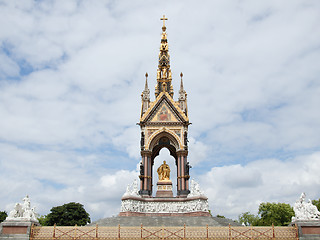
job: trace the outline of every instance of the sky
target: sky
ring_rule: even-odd
[[[27,193],[40,215],[48,214],[51,208],[70,202],[78,202],[84,205],[92,221],[119,214],[122,196],[128,184],[139,177],[138,168],[140,157],[140,130],[136,123],[140,120],[141,98],[147,71],[152,102],[154,97],[162,23],[160,19],[165,13],[173,81],[176,101],[180,82],[179,74],[183,72],[184,87],[188,94],[189,128],[189,146],[190,176],[197,181],[207,197],[212,214],[237,219],[239,214],[249,211],[255,215],[261,202],[281,202],[293,205],[303,191],[311,199],[320,199],[320,13],[320,0],[206,0],[200,1],[94,0],[90,1],[38,0],[0,0],[0,210],[9,212]],[[175,172],[174,160],[164,148],[155,162],[155,169],[165,159]]]

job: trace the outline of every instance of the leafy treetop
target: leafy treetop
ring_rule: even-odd
[[[59,226],[72,226],[77,225],[81,226],[86,225],[86,224],[91,222],[89,215],[84,208],[82,204],[73,202],[69,202],[71,203],[64,204],[64,205],[51,208],[51,213],[45,216],[41,216],[39,220],[43,224],[48,226],[52,226],[55,224]]]
[[[284,203],[272,203],[266,202],[268,203],[261,203],[259,206],[258,215],[251,214],[250,212],[247,212],[240,214],[238,218],[238,222],[243,223],[247,226],[251,225],[254,226],[270,226],[273,224],[276,226],[287,226],[291,221],[293,215],[294,217],[294,212],[292,207],[288,204]]]
[[[7,215],[8,217],[7,212],[3,211],[0,211],[0,222],[2,222],[6,219]]]
[[[245,212],[245,213],[240,214],[238,218],[238,222],[242,224],[244,223],[247,226],[256,226],[258,223],[259,217],[254,215],[249,212]]]
[[[319,212],[320,210],[320,197],[319,200],[312,200],[312,204],[315,205],[318,209]]]
[[[258,224],[261,226],[269,226],[273,224],[276,226],[286,226],[290,223],[293,216],[294,216],[294,212],[292,207],[288,204],[284,203],[270,203],[266,202],[268,203],[262,203],[260,204],[258,213],[261,217]]]

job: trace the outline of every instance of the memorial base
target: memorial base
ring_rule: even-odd
[[[173,198],[172,186],[172,182],[170,181],[158,181],[157,183],[157,187],[156,198]]]
[[[207,197],[203,196],[198,196],[187,198],[163,198],[165,197],[157,198],[145,198],[132,196],[122,197],[121,209],[119,215],[120,216],[210,216],[209,210],[208,201]]]
[[[30,234],[31,227],[33,224],[37,225],[41,225],[37,222],[30,220],[5,220],[5,221],[1,223],[0,230],[0,240],[9,239],[29,240]]]
[[[293,222],[292,221],[291,225],[297,225],[299,234],[299,239],[302,240],[320,240],[320,220],[298,220]]]

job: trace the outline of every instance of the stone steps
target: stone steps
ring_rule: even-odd
[[[240,224],[230,219],[225,218],[209,217],[198,216],[190,217],[192,216],[177,217],[155,216],[116,216],[118,217],[113,217],[101,219],[88,225],[94,225],[98,224],[100,226],[118,226],[119,224],[122,226],[140,226],[141,224],[144,226],[182,226],[186,223],[186,226],[228,226],[229,224],[233,226],[241,226]]]

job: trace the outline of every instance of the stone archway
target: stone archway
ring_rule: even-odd
[[[142,160],[140,167],[140,195],[144,197],[152,197],[152,193],[153,171],[154,161],[155,157],[159,155],[159,153],[162,148],[167,148],[169,151],[171,156],[174,157],[177,170],[177,197],[186,197],[189,192],[189,188],[188,184],[189,178],[189,170],[187,162],[187,157],[188,151],[184,149],[176,136],[168,131],[163,130],[163,131],[155,133],[150,139],[147,149],[141,151]]]
[[[160,150],[165,147],[170,151],[170,155],[173,156],[177,161],[177,150],[179,150],[179,145],[177,141],[174,136],[173,137],[170,133],[164,132],[157,134],[152,140],[149,146],[149,148],[152,152],[152,159],[153,159],[158,155],[159,155]]]
[[[153,183],[152,188],[152,193],[153,197],[160,197],[158,196],[164,197],[164,195],[168,196],[169,197],[177,196],[177,167],[176,162],[177,164],[176,158],[174,158],[167,147],[162,147],[159,152],[159,154],[154,156],[153,163],[152,172],[153,170],[153,176],[154,176],[152,180]],[[170,167],[169,178],[171,180],[167,181],[163,182],[163,179],[160,184],[159,182],[160,180],[158,170],[164,163],[164,162]],[[159,192],[158,190],[164,190],[162,189],[170,190],[170,188],[173,190],[170,192]],[[160,175],[163,176],[167,176],[167,174],[163,174],[165,175]],[[159,186],[163,186],[160,189],[159,188]],[[169,182],[171,181],[171,184]],[[166,187],[164,187],[165,184]],[[171,187],[170,186],[167,185],[171,185]]]

